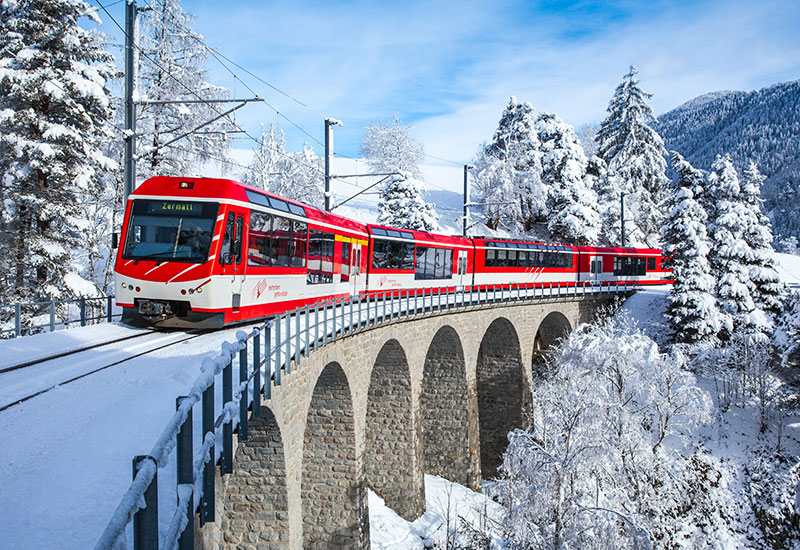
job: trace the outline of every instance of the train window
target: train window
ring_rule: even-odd
[[[303,222],[293,221],[285,218],[251,210],[248,252],[248,265],[257,266],[292,267],[304,267],[307,232],[307,225]]]
[[[506,267],[507,265],[508,250],[498,250],[497,253],[497,259],[496,266],[499,267]]]
[[[386,236],[387,234],[385,230],[380,228],[372,228],[372,233],[375,235]]]
[[[308,261],[307,284],[321,284],[333,282],[334,246],[335,242],[335,237],[333,234],[310,229],[308,241]]]
[[[401,232],[401,236],[407,239],[413,239],[414,237],[412,233],[408,232]]]
[[[306,217],[307,215],[305,209],[301,206],[290,203],[288,203],[289,208],[291,213],[301,216]]]
[[[496,251],[492,249],[487,249],[486,252],[486,256],[485,265],[490,267],[494,267],[496,264]]]
[[[450,249],[446,249],[418,246],[416,250],[415,265],[415,279],[447,279],[452,278],[453,272],[453,251]]]
[[[400,231],[392,230],[386,230],[386,232],[388,236],[401,238],[403,236]]]
[[[654,271],[656,268],[656,259],[653,257],[649,258],[647,258],[647,270],[650,271]]]
[[[208,260],[219,204],[215,203],[134,199],[122,256],[124,259],[170,261],[203,263]]]
[[[244,227],[244,222],[242,216],[237,216],[236,220],[235,229],[235,235],[233,243],[233,249],[234,263],[238,265],[241,264],[242,256],[242,250]]]
[[[267,207],[270,207],[269,200],[267,196],[250,190],[245,190],[248,200],[252,203]]]
[[[273,209],[279,210],[288,213],[290,210],[287,202],[283,200],[272,197],[269,197],[270,204]]]
[[[220,254],[220,264],[223,265],[231,264],[233,260],[233,249],[232,251],[235,226],[235,214],[231,211],[227,217]]]
[[[400,269],[407,270],[414,269],[414,244],[410,243],[378,239],[373,240],[373,262],[372,267],[376,269]]]
[[[341,261],[341,281],[345,282],[349,281],[350,275],[351,252],[352,244],[349,242],[342,242]]]

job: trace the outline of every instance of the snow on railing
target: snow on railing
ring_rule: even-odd
[[[68,328],[72,325],[86,326],[88,324],[94,324],[113,321],[113,319],[121,317],[121,312],[114,305],[112,295],[91,298],[83,297],[62,300],[23,302],[7,305],[0,304],[0,338],[14,338],[29,334],[34,334],[40,332],[51,332]]]
[[[300,365],[301,358],[340,338],[400,319],[430,315],[456,308],[474,308],[504,302],[556,299],[633,290],[628,283],[568,285],[483,285],[467,288],[447,287],[431,289],[390,290],[320,302],[278,315],[248,333],[238,330],[235,343],[224,342],[219,356],[203,359],[200,374],[186,395],[176,398],[176,410],[149,454],[133,457],[133,480],[95,546],[95,550],[127,547],[124,540],[127,527],[132,521],[134,548],[144,549],[194,548],[194,515],[198,512],[201,525],[215,521],[215,468],[219,461],[222,476],[233,472],[233,428],[238,427],[239,442],[247,440],[248,416],[259,417],[262,397],[270,400],[272,387],[282,385],[281,374],[291,374],[291,364]],[[159,541],[158,524],[158,470],[166,466],[175,449],[177,458],[177,502],[167,528]],[[201,408],[203,438],[196,457],[193,445],[193,407],[199,403]],[[214,388],[217,376],[222,378],[222,403],[217,407]],[[233,365],[238,355],[237,386],[233,385]]]

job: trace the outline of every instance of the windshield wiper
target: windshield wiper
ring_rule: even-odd
[[[140,261],[143,260],[158,260],[166,258],[173,258],[173,251],[165,251],[163,252],[150,254],[143,256],[135,257],[135,259]]]

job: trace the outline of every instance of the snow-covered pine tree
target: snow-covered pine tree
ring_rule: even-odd
[[[305,146],[302,152],[286,153],[284,143],[284,132],[271,126],[262,131],[260,146],[244,177],[245,183],[285,197],[318,207],[323,205],[322,173],[321,159],[314,154],[311,146]]]
[[[580,245],[592,245],[598,242],[600,217],[597,207],[597,198],[593,190],[586,185],[591,181],[586,179],[587,160],[577,137],[572,127],[564,122],[555,114],[543,112],[537,118],[535,124],[542,154],[542,172],[541,179],[547,190],[546,210],[548,214],[548,228],[552,240]]]
[[[46,2],[22,0],[0,4],[0,175],[0,194],[3,203],[0,238],[9,271],[0,290],[0,303],[36,299],[58,299],[85,288],[86,282],[74,273],[70,254],[79,244],[79,230],[85,223],[85,205],[97,194],[102,176],[116,164],[103,153],[102,143],[110,138],[107,123],[112,117],[110,94],[105,82],[114,74],[113,57],[104,50],[102,36],[81,26],[82,17],[88,17],[99,23],[94,10],[82,0],[53,0]]]
[[[770,332],[770,324],[763,310],[757,308],[752,296],[753,288],[749,267],[752,262],[753,253],[745,238],[746,229],[755,225],[758,221],[743,200],[738,176],[729,156],[717,158],[712,166],[702,198],[702,204],[709,217],[708,229],[712,244],[709,256],[709,263],[716,282],[716,294],[720,309],[720,338],[726,342],[736,333],[761,338]]]
[[[677,152],[672,152],[672,164],[679,177],[677,184],[667,200],[668,212],[661,235],[666,268],[672,269],[672,277],[675,281],[670,292],[668,300],[667,315],[676,341],[682,343],[695,343],[714,337],[720,329],[717,305],[714,295],[715,282],[710,272],[708,257],[710,243],[706,229],[707,214],[696,198],[702,193],[706,175],[702,171],[695,169]]]
[[[752,212],[755,223],[745,230],[744,238],[749,245],[753,254],[750,269],[750,277],[754,286],[753,297],[757,306],[775,316],[781,312],[781,293],[783,289],[776,267],[776,262],[772,245],[773,235],[770,221],[762,209],[761,189],[765,179],[752,161],[743,173],[741,189],[744,202]]]
[[[602,123],[597,135],[598,154],[606,163],[610,176],[609,181],[618,189],[608,189],[600,198],[604,210],[611,213],[619,204],[619,194],[624,192],[626,208],[626,245],[657,247],[663,215],[660,205],[665,197],[665,187],[668,180],[665,174],[667,153],[661,138],[649,125],[657,120],[646,100],[653,96],[640,89],[636,70],[632,65],[622,81],[617,87],[608,107],[608,116]],[[606,219],[604,225],[604,234],[612,235],[611,219]],[[616,205],[611,203],[616,199]]]
[[[534,107],[528,102],[518,103],[515,97],[511,97],[508,105],[504,111],[491,143],[484,145],[475,160],[475,197],[478,202],[483,203],[488,227],[495,229],[503,225],[507,230],[518,233],[530,231],[536,223],[547,221],[542,217],[545,211],[546,189],[541,182],[541,158],[540,145],[535,127]]]
[[[141,13],[139,42],[137,98],[141,100],[156,101],[185,99],[194,101],[201,100],[224,99],[230,95],[227,89],[208,83],[205,65],[210,53],[201,36],[191,28],[192,17],[182,9],[180,0],[159,0],[148,10]],[[217,104],[200,103],[180,104],[144,104],[137,107],[137,152],[142,158],[137,164],[137,181],[153,176],[204,175],[197,172],[205,162],[212,160],[223,162],[227,160],[228,142],[225,131],[232,129],[229,119],[223,118],[165,147],[165,143],[195,129],[223,113],[227,109]]]
[[[391,177],[381,186],[378,222],[385,225],[425,231],[437,231],[439,227],[433,205],[425,202],[423,196],[425,189],[419,165],[424,157],[423,147],[411,135],[409,130],[395,114],[393,122],[377,121],[366,127],[361,143],[361,151],[371,168],[378,173],[398,172],[400,177]]]

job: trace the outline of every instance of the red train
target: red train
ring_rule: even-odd
[[[660,249],[581,247],[498,238],[464,238],[364,224],[225,179],[153,177],[145,182],[129,197],[115,266],[117,303],[122,306],[124,322],[170,327],[214,327],[268,316],[325,299],[398,290],[420,292],[432,287],[469,288],[487,285],[568,286],[621,282],[649,284],[666,283],[670,273],[662,269]]]

